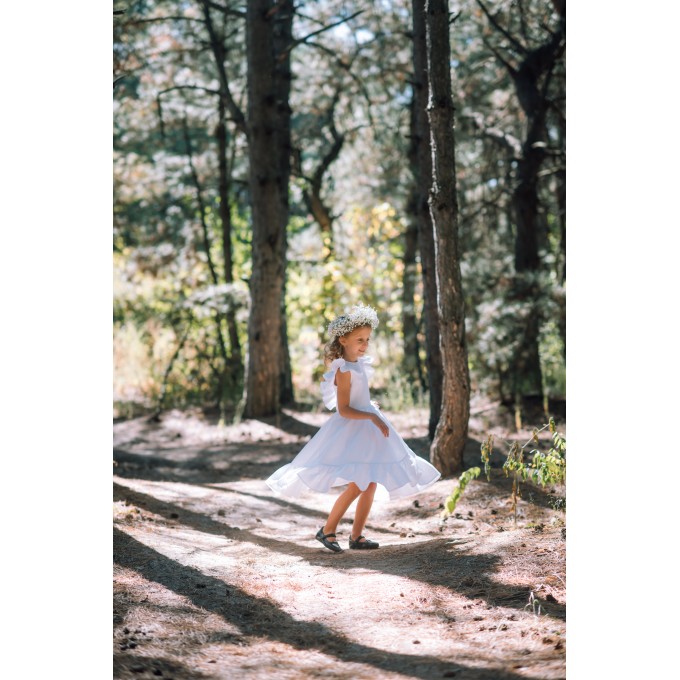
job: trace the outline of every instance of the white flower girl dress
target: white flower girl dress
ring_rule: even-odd
[[[371,482],[376,482],[386,489],[391,499],[405,497],[421,492],[439,479],[441,473],[428,462],[416,455],[407,445],[384,415],[371,403],[368,382],[374,371],[371,357],[362,357],[356,363],[340,358],[333,361],[321,384],[321,392],[326,408],[333,409],[337,407],[337,388],[334,383],[336,371],[351,372],[350,406],[358,410],[377,412],[389,427],[389,436],[385,437],[371,420],[345,418],[336,411],[290,463],[280,468],[265,481],[271,489],[286,496],[297,497],[306,491],[329,492],[330,488],[354,482],[363,492]]]

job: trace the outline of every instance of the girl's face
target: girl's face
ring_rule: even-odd
[[[339,338],[339,341],[343,348],[343,356],[348,361],[356,361],[365,354],[368,348],[370,337],[372,330],[370,326],[356,328],[346,335]]]

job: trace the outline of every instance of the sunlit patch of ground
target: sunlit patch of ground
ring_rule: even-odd
[[[139,419],[114,425],[114,678],[121,678],[378,678],[565,678],[565,560],[564,513],[552,508],[546,491],[525,489],[514,527],[507,479],[495,468],[490,483],[481,478],[470,483],[452,518],[443,525],[439,519],[440,505],[456,482],[443,479],[419,496],[397,501],[376,501],[365,534],[381,544],[380,550],[331,553],[313,539],[335,497],[317,493],[292,501],[275,496],[262,480],[293,457],[328,415],[289,411],[280,418],[222,427],[199,413],[170,412],[157,423]],[[426,450],[425,413],[388,416],[408,441]],[[346,548],[352,512],[337,532],[341,544]],[[480,464],[473,440],[465,464]]]

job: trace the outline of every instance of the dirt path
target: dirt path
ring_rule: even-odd
[[[278,421],[245,421],[236,426],[220,427],[203,415],[170,412],[158,424],[141,418],[114,424],[114,678],[337,678],[553,679],[565,677],[565,568],[564,513],[550,508],[550,495],[537,489],[526,489],[516,530],[510,513],[508,480],[495,468],[491,481],[472,481],[456,511],[456,516],[441,526],[438,508],[453,486],[452,480],[441,481],[419,496],[392,502],[376,500],[365,534],[381,543],[379,551],[330,553],[313,539],[335,497],[316,493],[293,502],[274,496],[262,481],[278,467],[290,460],[328,415],[289,412]],[[426,452],[424,414],[387,415],[416,452]],[[465,466],[479,464],[479,446],[472,439]],[[345,548],[350,526],[347,520],[337,536]]]

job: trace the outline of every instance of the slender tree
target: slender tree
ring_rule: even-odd
[[[404,353],[403,364],[404,374],[411,385],[411,391],[415,395],[418,385],[423,386],[423,378],[419,353],[418,328],[418,320],[415,303],[415,294],[418,276],[417,263],[418,223],[413,214],[415,210],[413,204],[417,197],[415,189],[407,210],[411,213],[404,235],[404,250],[403,261],[404,265],[402,297],[402,329]]]
[[[565,25],[565,0],[554,0],[552,4],[557,14],[557,22],[554,30],[548,29],[547,37],[533,48],[527,45],[525,8],[518,4],[521,37],[512,34],[486,6],[481,0],[477,0],[495,34],[507,45],[503,51],[487,39],[486,43],[506,69],[514,84],[517,98],[526,118],[526,122],[521,154],[517,161],[517,175],[512,200],[516,232],[514,257],[516,276],[514,296],[522,301],[536,299],[539,293],[535,276],[541,266],[539,251],[540,242],[547,230],[541,223],[539,192],[540,172],[547,155],[548,140],[546,118],[552,104],[549,94],[551,82],[556,64],[564,49]],[[542,395],[542,380],[538,344],[540,317],[536,312],[528,315],[515,360],[514,394]]]
[[[284,305],[287,231],[289,212],[288,190],[290,173],[290,52],[292,45],[293,4],[291,0],[252,0],[247,4],[246,37],[248,77],[248,108],[249,180],[252,221],[252,275],[250,279],[251,307],[248,328],[249,347],[244,415],[248,417],[266,416],[279,412],[286,368],[284,335],[285,331]]]
[[[416,187],[414,198],[412,202],[418,227],[418,243],[421,259],[424,296],[423,312],[426,342],[426,357],[430,410],[428,430],[430,441],[434,438],[436,427],[440,417],[442,398],[442,363],[439,339],[439,325],[437,307],[437,289],[434,232],[428,202],[429,193],[432,183],[432,159],[429,122],[427,113],[428,99],[428,73],[425,4],[424,0],[412,0],[413,29],[413,99],[411,129],[411,147],[410,152]]]
[[[246,124],[243,113],[236,103],[232,94],[226,67],[227,58],[226,39],[224,32],[219,30],[213,22],[209,0],[202,0],[201,4],[210,48],[218,75],[218,119],[215,131],[218,149],[218,172],[219,212],[222,228],[222,246],[225,282],[230,284],[234,282],[232,251],[231,189],[233,164],[228,159],[230,141],[233,149],[236,140],[230,140],[227,124],[228,114],[234,122],[236,129],[246,134]],[[242,380],[243,366],[242,353],[234,309],[229,309],[226,314],[231,350],[229,369],[235,384]],[[232,12],[227,8],[222,8],[223,13]]]
[[[337,88],[326,113],[319,118],[323,118],[332,140],[320,153],[320,157],[310,176],[306,176],[303,171],[301,158],[303,150],[296,148],[293,155],[293,170],[296,175],[304,180],[302,191],[304,202],[309,212],[317,223],[321,231],[324,247],[324,259],[328,261],[333,255],[333,223],[334,217],[329,206],[322,195],[324,180],[327,180],[331,165],[336,161],[342,150],[345,140],[345,134],[337,131],[335,118],[336,114],[336,108],[342,92],[342,83]]]
[[[428,89],[429,94],[427,107],[432,157],[432,183],[429,198],[429,207],[434,230],[437,286],[437,303],[443,376],[441,412],[431,447],[431,461],[445,475],[454,475],[462,469],[463,454],[468,432],[470,387],[466,345],[464,300],[461,281],[458,235],[455,170],[454,113],[451,90],[449,19],[448,0],[425,0]]]

